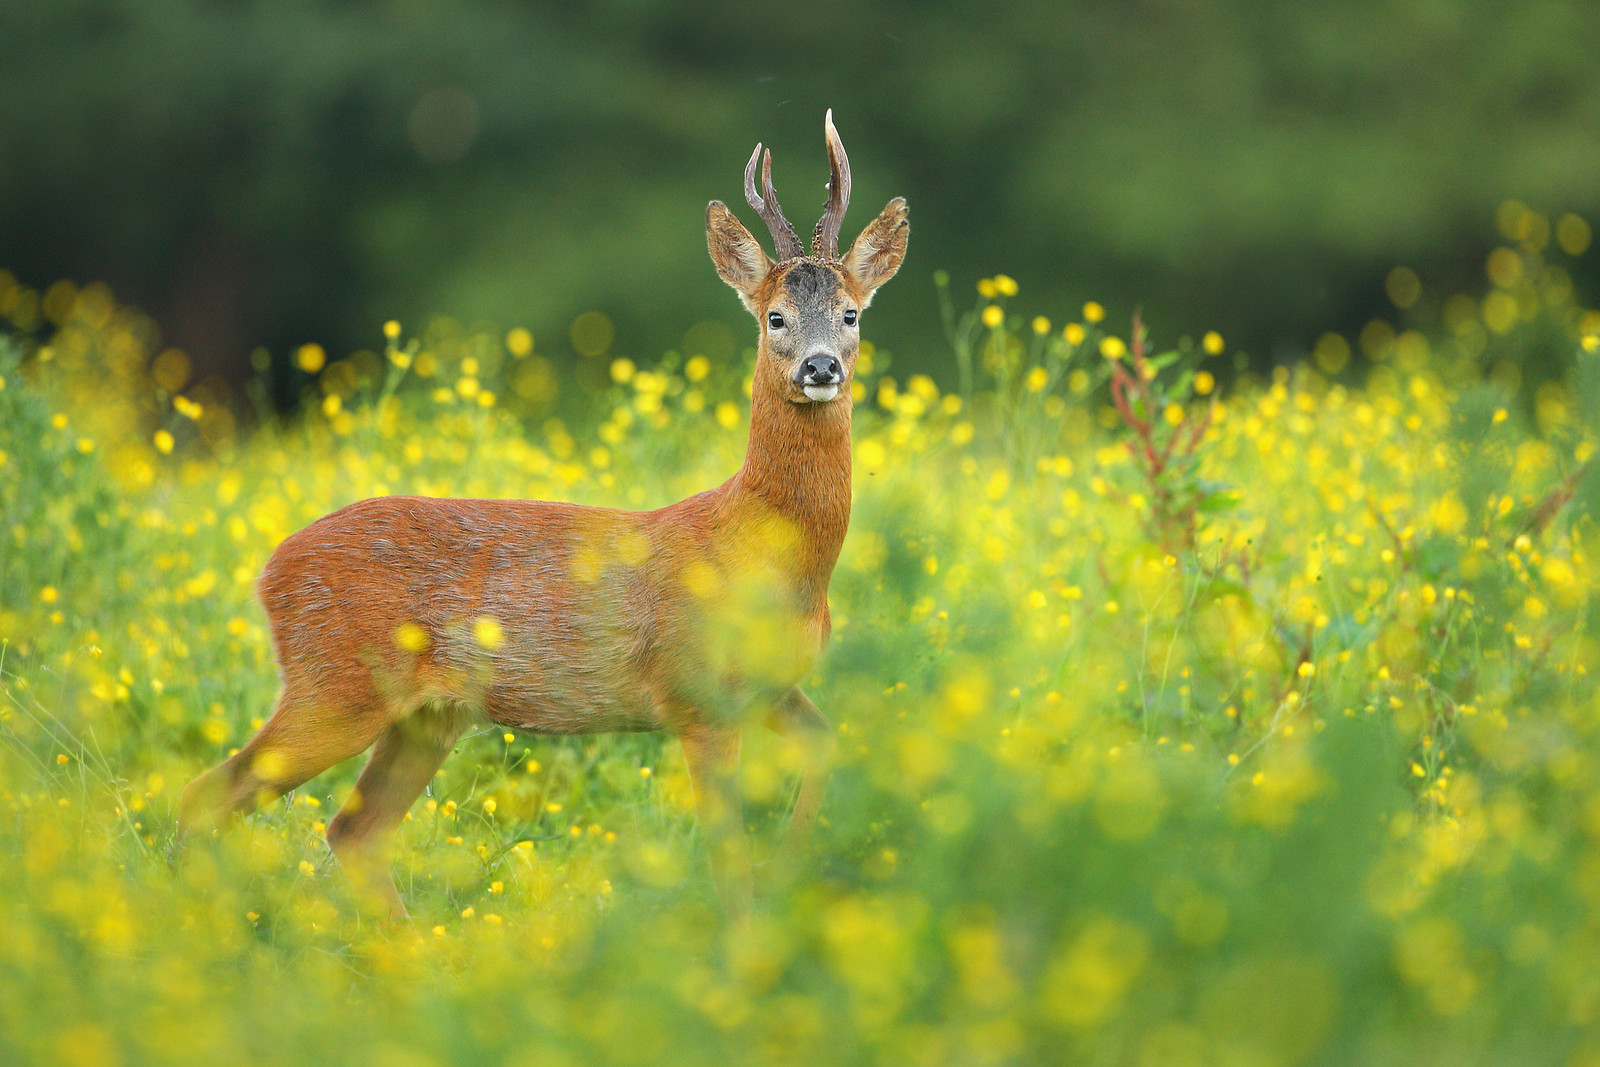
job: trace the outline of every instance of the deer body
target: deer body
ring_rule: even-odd
[[[568,734],[629,730],[675,730],[685,707],[732,716],[762,698],[773,699],[808,673],[829,633],[825,590],[850,517],[849,407],[785,412],[764,396],[756,402],[750,462],[724,485],[655,511],[637,512],[536,501],[388,497],[362,501],[319,520],[286,540],[270,559],[259,583],[288,688],[314,688],[329,702],[382,721],[395,706],[408,710],[439,702],[470,704],[495,723],[539,733]],[[761,624],[788,631],[780,655],[765,655],[753,672],[717,640],[749,617],[723,600],[735,584],[745,599],[766,601]],[[787,451],[805,454],[811,492],[783,494],[786,478],[761,466]]]
[[[754,156],[746,173],[747,196],[773,227],[781,261],[774,263],[720,202],[708,208],[708,244],[719,272],[763,323],[752,391],[751,428],[745,463],[725,484],[661,509],[638,512],[551,502],[388,497],[362,501],[316,521],[280,544],[259,580],[284,683],[275,714],[245,748],[186,788],[179,821],[190,827],[283,793],[343,759],[374,749],[352,797],[329,825],[328,841],[357,882],[369,884],[403,915],[383,854],[388,837],[474,716],[540,734],[667,730],[682,739],[720,889],[734,914],[749,907],[749,872],[735,778],[741,726],[752,710],[766,711],[768,725],[801,741],[808,760],[789,829],[792,846],[803,842],[820,798],[821,775],[834,740],[827,721],[798,688],[829,638],[827,587],[848,525],[850,506],[850,379],[857,352],[855,317],[904,258],[905,202],[893,201],[840,261],[833,245],[848,188],[848,164],[829,117],[827,132],[834,174],[814,257],[802,257],[765,177],[765,198],[754,195]]]

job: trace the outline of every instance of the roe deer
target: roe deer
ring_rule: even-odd
[[[258,581],[280,665],[282,688],[273,716],[238,753],[189,784],[180,803],[180,828],[214,827],[227,813],[255,806],[372,747],[354,792],[328,826],[327,842],[353,880],[378,894],[396,917],[405,915],[385,854],[392,833],[474,717],[541,734],[668,730],[683,744],[719,893],[731,917],[748,913],[751,875],[736,777],[743,721],[764,711],[768,727],[799,741],[806,757],[784,847],[789,856],[804,847],[835,740],[829,722],[799,688],[830,635],[827,589],[848,523],[851,503],[851,381],[859,349],[858,316],[903,260],[908,238],[906,201],[894,198],[841,258],[837,239],[851,190],[848,161],[829,112],[824,124],[831,169],[827,203],[808,257],[774,197],[767,151],[759,195],[754,182],[760,144],[745,170],[745,196],[772,230],[776,261],[720,201],[707,206],[707,241],[716,269],[761,324],[746,461],[727,483],[656,511],[638,512],[537,501],[383,497],[350,504],[284,540]]]

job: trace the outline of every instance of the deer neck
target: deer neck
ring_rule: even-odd
[[[784,531],[773,543],[786,558],[774,561],[795,573],[798,589],[806,599],[825,600],[828,583],[848,526],[851,502],[851,400],[848,394],[828,403],[794,404],[782,395],[778,386],[758,368],[752,392],[751,427],[745,463],[729,484],[729,504],[738,521],[769,522],[776,519]]]

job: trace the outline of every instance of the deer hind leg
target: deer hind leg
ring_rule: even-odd
[[[286,686],[272,717],[242,749],[221,764],[192,781],[183,791],[178,818],[180,835],[196,830],[207,831],[216,827],[231,813],[250,810],[278,797],[334,765],[359,754],[370,746],[382,728],[382,716],[367,710],[337,709]]]
[[[404,919],[407,913],[388,865],[388,845],[393,833],[454,746],[465,725],[463,717],[446,708],[429,706],[390,724],[380,736],[352,794],[327,827],[328,844],[358,892],[387,910],[390,919]]]
[[[820,805],[828,769],[837,751],[837,742],[830,721],[799,688],[795,687],[784,694],[772,708],[765,724],[781,736],[797,742],[801,746],[803,762],[801,781],[785,836],[781,866],[792,869],[807,847]]]
[[[750,853],[743,820],[742,799],[738,778],[741,739],[739,726],[699,725],[680,734],[695,795],[701,830],[707,842],[714,880],[729,919],[737,923],[748,920],[753,898]]]

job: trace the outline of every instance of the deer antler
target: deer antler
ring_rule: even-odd
[[[759,142],[750,159],[745,172],[745,193],[747,201],[759,214],[766,223],[773,237],[775,250],[779,261],[801,257],[805,254],[797,233],[782,213],[772,185],[770,170],[771,152],[767,151],[762,162],[763,195],[756,193],[755,174],[758,157],[762,157],[762,146]]]
[[[823,214],[816,225],[812,241],[812,255],[832,260],[838,258],[838,238],[843,217],[849,205],[851,185],[849,161],[832,119],[832,113],[830,108],[825,115],[825,133],[831,172],[828,184],[828,200]]]

